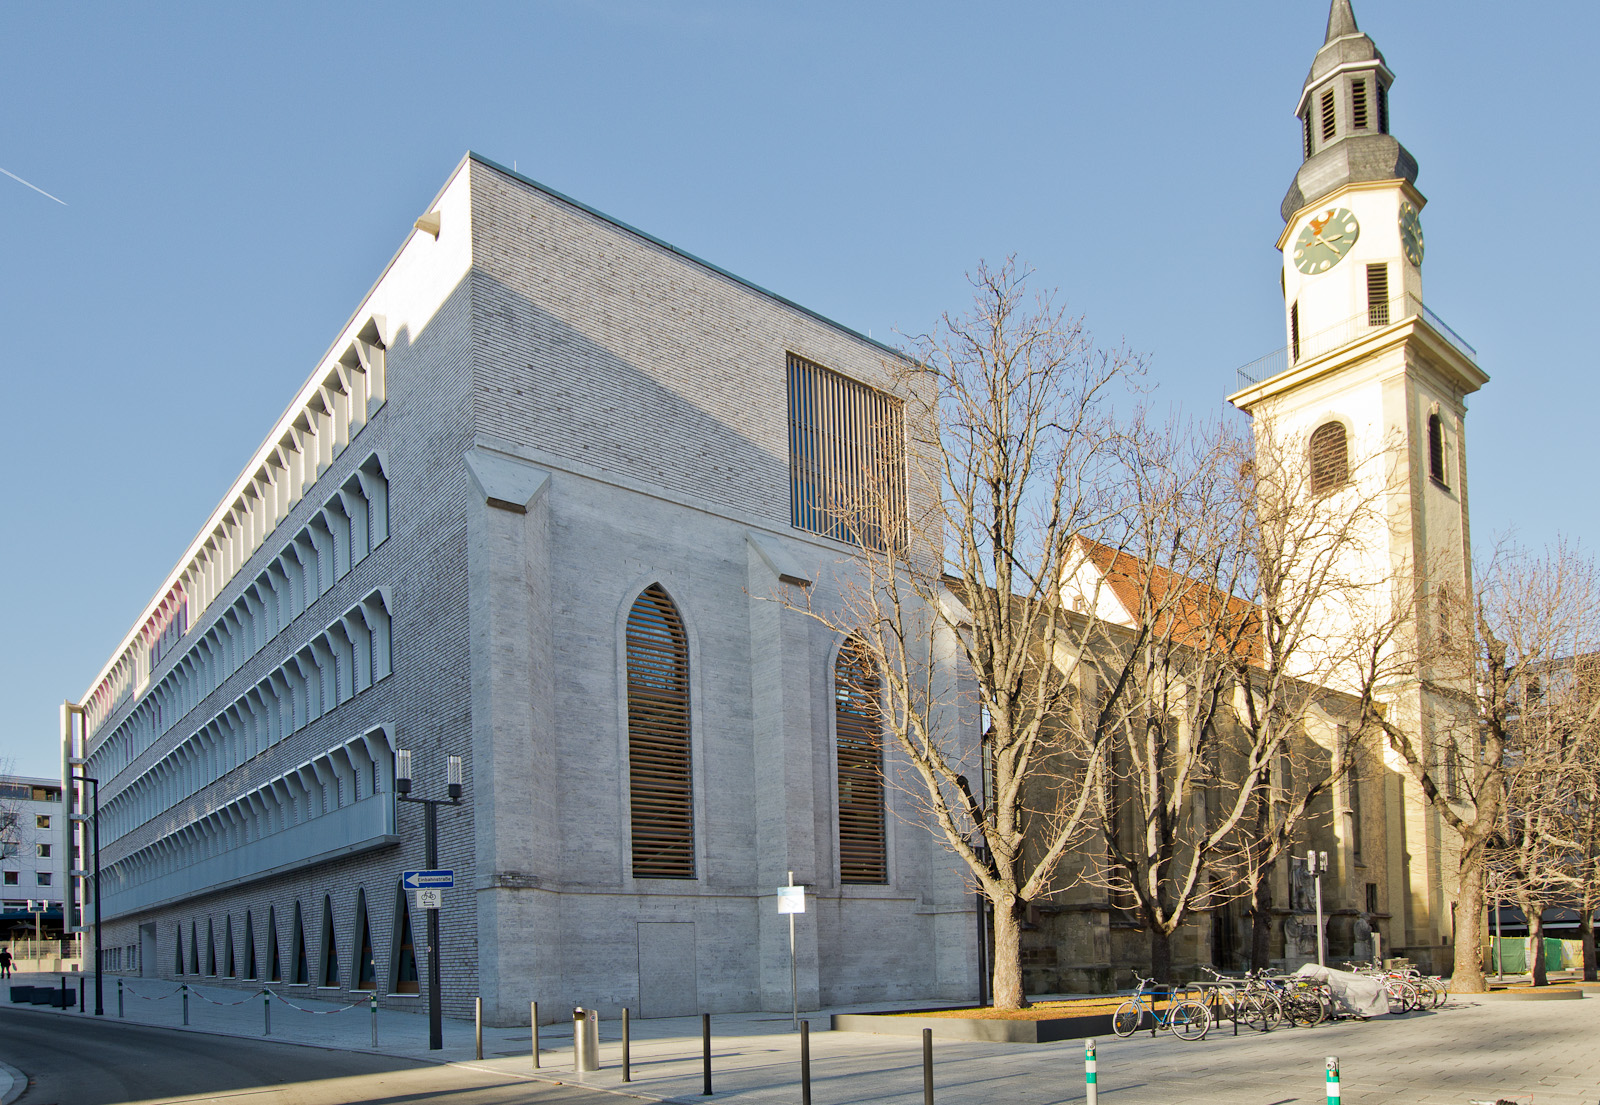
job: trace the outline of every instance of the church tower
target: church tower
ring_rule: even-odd
[[[1364,539],[1366,569],[1389,581],[1389,603],[1414,613],[1408,633],[1430,633],[1428,613],[1447,590],[1458,598],[1468,593],[1471,578],[1464,423],[1466,397],[1488,381],[1471,348],[1424,304],[1422,211],[1427,201],[1416,187],[1417,161],[1391,133],[1391,71],[1371,38],[1359,29],[1349,0],[1332,0],[1326,32],[1295,107],[1302,162],[1281,204],[1285,349],[1240,371],[1239,389],[1229,400],[1255,421],[1258,446],[1268,438],[1305,468],[1304,492],[1336,509],[1343,493],[1380,506]],[[1415,786],[1396,773],[1385,786],[1386,822],[1405,831],[1389,834],[1380,877],[1347,862],[1342,871],[1351,900],[1362,900],[1363,881],[1381,878],[1389,916],[1380,926],[1388,948],[1442,968],[1452,936],[1453,841]],[[1457,729],[1454,713],[1411,680],[1386,692],[1392,715],[1417,729],[1430,749]],[[1416,646],[1415,635],[1396,647]]]

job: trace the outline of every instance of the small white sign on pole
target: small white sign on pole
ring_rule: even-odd
[[[416,908],[420,910],[437,910],[442,908],[443,890],[436,888],[423,888],[415,891]]]
[[[782,886],[777,888],[779,914],[802,914],[806,912],[805,905],[805,886]]]

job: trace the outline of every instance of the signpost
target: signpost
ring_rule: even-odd
[[[779,915],[789,915],[789,926],[791,961],[791,982],[793,1022],[795,1030],[799,1030],[798,1007],[795,923],[795,915],[805,913],[805,888],[794,884],[792,870],[788,872],[789,885],[777,888]]]

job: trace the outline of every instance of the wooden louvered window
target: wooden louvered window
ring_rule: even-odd
[[[1372,264],[1367,266],[1367,291],[1369,326],[1387,326],[1390,321],[1390,312],[1387,264]]]
[[[1290,321],[1290,333],[1291,363],[1297,362],[1300,356],[1300,330],[1298,312],[1298,302],[1291,304]]]
[[[881,687],[877,670],[868,652],[854,637],[840,650],[835,672],[840,878],[843,883],[887,883],[881,704]]]
[[[1336,125],[1335,102],[1335,93],[1331,88],[1323,92],[1321,100],[1321,136],[1323,143],[1334,139]]]
[[[1389,133],[1389,119],[1387,89],[1380,79],[1377,85],[1378,128],[1380,133],[1385,134]]]
[[[1364,78],[1353,81],[1351,88],[1352,100],[1352,108],[1351,127],[1356,130],[1365,129],[1368,125],[1368,103],[1367,82]]]
[[[1448,487],[1444,425],[1440,415],[1436,412],[1430,414],[1428,420],[1429,475],[1435,482]]]
[[[1312,494],[1319,494],[1337,489],[1348,481],[1348,448],[1346,430],[1341,422],[1331,421],[1320,425],[1311,435],[1309,446]]]
[[[1308,110],[1302,117],[1303,158],[1308,159],[1313,155],[1313,138],[1311,114]]]
[[[796,528],[876,550],[903,545],[905,538],[905,476],[903,408],[900,400],[792,354],[787,358],[790,435],[791,524]]]
[[[638,597],[626,622],[627,652],[630,804],[632,833],[632,862],[634,878],[695,878],[687,636],[675,605],[660,585],[652,585]]]

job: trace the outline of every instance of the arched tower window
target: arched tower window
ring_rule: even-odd
[[[1448,486],[1444,427],[1440,414],[1434,411],[1429,415],[1427,424],[1428,436],[1429,471],[1432,479],[1442,485]]]
[[[647,588],[634,603],[626,624],[630,803],[634,878],[695,878],[687,638],[677,608],[659,584]]]
[[[853,637],[843,646],[836,661],[835,678],[840,879],[844,883],[882,883],[887,882],[880,679],[873,659],[859,640]]]
[[[1319,426],[1311,435],[1309,447],[1312,494],[1320,494],[1334,490],[1346,483],[1349,477],[1347,436],[1344,425],[1337,421],[1330,421]]]

